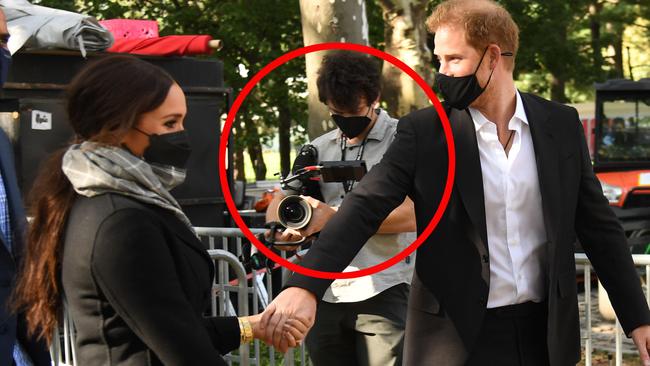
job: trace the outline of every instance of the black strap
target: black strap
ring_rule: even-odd
[[[346,152],[347,146],[347,138],[341,135],[341,161],[345,161]],[[355,160],[358,161],[362,159],[365,150],[365,146],[367,142],[367,136],[363,141],[360,146]],[[346,194],[350,192],[353,188],[355,181],[353,180],[342,182],[343,187]]]
[[[510,134],[507,141],[506,140],[506,144],[504,145],[504,149],[506,152],[508,148],[508,144],[509,145],[512,138],[515,132],[515,130],[511,130]]]

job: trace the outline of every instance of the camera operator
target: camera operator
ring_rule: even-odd
[[[353,365],[401,365],[403,341],[408,295],[413,268],[414,258],[407,259],[379,273],[354,279],[336,280],[320,300],[314,326],[305,341],[314,365],[348,364]],[[318,161],[351,160],[364,160],[368,169],[379,162],[393,140],[398,121],[377,107],[380,94],[380,66],[369,55],[346,51],[338,51],[326,55],[319,70],[317,83],[320,101],[327,105],[338,128],[315,139],[312,144],[318,151]],[[415,220],[413,203],[408,199],[388,216],[374,236],[370,238],[346,271],[363,269],[387,260],[406,248],[415,238]],[[324,202],[311,197],[304,197],[313,209],[312,219],[306,228],[298,230],[287,229],[275,236],[276,241],[296,241],[317,233],[336,212],[348,192],[354,188],[355,181],[339,183],[318,183]],[[284,197],[295,192],[285,191],[276,193],[267,210],[267,222],[278,221],[277,206]],[[299,246],[289,247],[283,246],[283,250],[294,250]]]

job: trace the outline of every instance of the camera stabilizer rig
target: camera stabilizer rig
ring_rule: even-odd
[[[269,239],[263,240],[267,245],[274,247],[304,245],[313,240],[318,234],[313,235],[296,242],[283,242],[275,241],[275,235],[288,228],[299,230],[308,226],[312,216],[312,206],[301,196],[309,196],[318,200],[324,201],[319,184],[319,180],[325,183],[359,181],[367,171],[365,161],[361,160],[347,161],[323,161],[318,164],[318,152],[315,146],[307,144],[302,146],[294,162],[291,174],[281,178],[280,183],[283,191],[292,191],[296,193],[284,198],[278,205],[277,212],[278,222],[270,222],[265,225],[270,231]]]
[[[313,181],[314,178],[320,178],[324,183],[339,182],[358,181],[365,175],[366,169],[365,161],[360,160],[358,161],[324,161],[319,165],[307,166],[299,170],[292,176],[281,179],[281,185],[284,190],[292,189],[297,190],[288,184],[299,179],[301,182],[308,181]],[[312,208],[306,200],[298,195],[290,195],[281,200],[278,206],[277,216],[279,221],[284,227],[298,230],[307,227],[312,217]]]
[[[275,268],[276,264],[261,252],[253,252],[252,242],[246,240],[242,245],[242,253],[238,259],[243,264],[247,274],[253,270],[260,270],[262,269],[271,270]],[[275,233],[284,229],[279,222],[273,222],[266,225],[266,227],[271,229],[271,235],[268,240],[264,234],[257,234],[256,237],[259,241],[272,250],[274,250],[273,246],[292,246],[304,244],[304,240],[296,242],[275,242]]]

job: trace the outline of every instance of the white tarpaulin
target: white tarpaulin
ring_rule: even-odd
[[[78,50],[85,56],[86,51],[101,51],[110,47],[113,43],[113,37],[110,32],[99,24],[97,20],[93,17],[57,9],[34,5],[25,0],[0,0],[0,6],[4,12],[7,19],[9,32],[11,36],[8,43],[9,51],[13,54],[22,48],[37,49],[53,49],[51,48]]]

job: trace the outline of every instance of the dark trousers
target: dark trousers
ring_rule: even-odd
[[[480,334],[477,343],[472,352],[467,363],[468,366],[481,365],[522,366],[549,366],[547,342],[547,302],[538,303],[528,302],[521,304],[506,306],[487,310]]]
[[[315,323],[305,341],[313,366],[397,366],[401,365],[409,286],[403,283],[392,287],[364,301],[352,303],[328,303],[323,301],[319,302]]]

